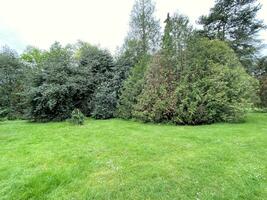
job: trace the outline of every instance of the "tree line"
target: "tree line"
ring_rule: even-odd
[[[247,110],[253,106],[262,108],[267,107],[267,57],[259,57],[261,42],[256,36],[259,31],[266,28],[263,22],[257,18],[257,12],[261,9],[261,5],[255,0],[216,0],[215,5],[207,16],[201,16],[198,23],[202,25],[202,29],[194,29],[187,17],[179,13],[167,14],[163,34],[161,31],[160,22],[155,16],[155,2],[148,0],[136,0],[130,16],[130,30],[119,52],[114,57],[106,50],[82,41],[64,46],[57,42],[51,45],[50,50],[43,50],[33,47],[29,47],[20,55],[7,47],[3,47],[0,53],[0,118],[17,119],[28,119],[34,121],[60,121],[70,118],[73,111],[98,119],[104,119],[116,117],[127,119],[135,118],[147,122],[163,122],[179,124],[205,124],[217,122],[230,122],[242,120]]]

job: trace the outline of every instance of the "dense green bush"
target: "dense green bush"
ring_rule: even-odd
[[[38,71],[34,77],[33,84],[28,93],[28,100],[29,110],[28,114],[30,119],[37,121],[57,121],[66,119],[70,117],[71,112],[75,107],[72,101],[74,94],[77,90],[78,82],[76,84],[76,79],[74,78],[78,73],[72,60],[72,54],[69,48],[62,48],[59,43],[55,43],[47,54],[47,57],[40,63],[40,67],[42,70]]]
[[[114,115],[116,110],[117,100],[117,95],[116,91],[112,85],[111,86],[112,79],[111,82],[105,82],[99,86],[99,87],[93,101],[94,101],[94,106],[92,114],[93,117],[97,119],[105,119],[112,118]]]
[[[225,121],[236,121],[241,120],[244,115],[245,111],[251,104],[252,99],[255,94],[256,81],[245,72],[234,53],[224,42],[198,38],[196,41],[195,39],[188,44],[186,65],[181,71],[181,69],[166,65],[165,58],[161,56],[155,58],[145,77],[145,87],[142,93],[138,98],[138,102],[135,108],[135,116],[143,121],[162,122],[171,121],[177,124],[204,124]]]
[[[255,80],[248,75],[242,67],[234,53],[228,46],[226,43],[217,40],[199,39],[194,41],[189,45],[188,52],[188,58],[187,67],[183,70],[178,86],[176,90],[177,108],[175,113],[174,122],[180,124],[197,124],[210,123],[224,121],[237,121],[242,119],[247,108],[249,107],[256,90],[255,88],[257,84]]]
[[[71,113],[74,108],[79,108],[86,116],[90,116],[96,107],[99,110],[102,106],[106,106],[106,104],[103,105],[99,98],[98,91],[103,93],[102,90],[98,90],[101,85],[109,80],[111,71],[113,70],[113,60],[109,53],[86,43],[80,43],[76,46],[78,50],[74,51],[72,47],[62,47],[56,42],[39,64],[41,70],[38,71],[34,78],[33,85],[30,89],[28,96],[30,108],[29,111],[29,117],[36,121],[58,121],[66,119],[70,117]]]
[[[70,122],[73,124],[78,125],[83,125],[85,120],[85,117],[83,113],[78,109],[74,109],[71,114]]]
[[[251,95],[253,92],[253,81],[239,65],[233,69],[223,65],[213,63],[207,65],[202,69],[191,67],[188,71],[183,72],[181,80],[176,90],[177,106],[173,121],[178,124],[202,124],[226,121],[231,122],[241,120],[246,110],[250,105]]]
[[[188,18],[182,15],[176,13],[172,17],[168,14],[167,18],[165,21],[166,24],[162,44],[162,49],[159,53],[155,55],[152,62],[149,66],[145,76],[144,88],[137,99],[137,103],[134,107],[134,116],[144,121],[161,122],[167,122],[172,120],[176,107],[175,89],[179,81],[179,72],[185,67],[186,57],[186,49],[188,41],[192,34],[192,28],[189,24]]]
[[[124,83],[122,88],[120,97],[119,99],[117,113],[116,113],[118,117],[122,118],[127,119],[131,118],[133,116],[134,106],[135,106],[137,102],[137,98],[140,94],[141,93],[144,86],[144,75],[148,64],[150,59],[148,56],[143,58],[140,62],[133,67],[128,78],[127,79]]]
[[[175,109],[175,100],[174,95],[175,87],[177,83],[177,77],[176,70],[175,66],[171,66],[166,64],[165,59],[162,55],[156,55],[153,59],[152,63],[149,66],[148,70],[145,75],[144,88],[139,96],[138,96],[136,105],[134,105],[134,109],[133,113],[134,117],[138,118],[144,121],[161,122],[165,121],[169,121],[172,119]]]

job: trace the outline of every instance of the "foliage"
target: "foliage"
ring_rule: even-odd
[[[159,46],[160,36],[160,25],[159,20],[156,19],[154,15],[155,9],[155,3],[151,0],[135,0],[135,2],[133,8],[131,12],[130,21],[130,29],[128,35],[128,39],[137,41],[139,43],[135,43],[140,47],[142,54],[147,54],[151,52],[155,52],[155,50],[157,50]]]
[[[73,51],[74,48],[70,46],[63,47],[58,43],[53,44],[46,56],[40,64],[42,70],[39,71],[35,77],[33,86],[30,90],[29,95],[30,112],[29,113],[30,118],[37,121],[59,121],[69,118],[73,109],[76,108],[80,109],[86,116],[90,116],[95,109],[102,109],[101,106],[104,106],[99,99],[98,89],[100,85],[108,81],[110,75],[108,75],[113,69],[113,60],[109,53],[96,47],[81,42],[76,45],[77,50]]]
[[[267,57],[263,57],[259,59],[257,67],[256,75],[259,80],[260,84],[260,87],[259,94],[261,102],[260,103],[260,107],[267,108]]]
[[[259,47],[260,42],[257,38],[257,33],[261,30],[265,28],[263,21],[256,18],[258,12],[261,8],[261,6],[258,2],[258,0],[217,0],[214,7],[210,10],[210,14],[207,16],[202,16],[200,19],[200,24],[204,25],[203,34],[213,39],[219,39],[225,41],[227,41],[234,50],[241,62],[246,68],[248,70],[252,70],[251,68],[255,59],[255,55]]]
[[[167,19],[165,21],[165,26],[162,44],[162,53],[163,53],[166,60],[171,65],[176,65],[177,69],[177,70],[181,70],[186,66],[184,66],[187,59],[185,52],[188,43],[191,38],[192,38],[193,34],[193,29],[189,22],[189,20],[187,16],[182,15],[176,12],[173,16],[167,15]]]
[[[176,109],[176,104],[175,89],[179,81],[179,72],[185,67],[186,55],[185,51],[189,40],[192,34],[192,28],[189,24],[188,18],[182,15],[175,13],[171,18],[169,13],[165,22],[166,24],[162,44],[162,48],[161,52],[154,56],[153,61],[149,66],[145,78],[144,88],[138,97],[136,106],[134,108],[134,116],[144,121],[161,122],[168,122],[172,120]]]
[[[46,56],[46,52],[41,50],[37,48],[32,46],[28,46],[25,51],[21,54],[20,58],[24,61],[31,64],[35,66],[41,63],[45,57]]]
[[[144,86],[144,75],[148,65],[150,58],[148,57],[144,57],[137,65],[133,67],[127,80],[125,81],[121,90],[121,94],[119,98],[117,113],[117,116],[121,118],[128,119],[132,117],[133,115],[133,109],[137,102],[137,98],[140,94],[141,93]]]
[[[97,119],[106,119],[114,117],[114,116],[116,109],[118,97],[117,95],[118,89],[116,89],[116,81],[111,79],[109,82],[105,82],[100,85],[96,90],[97,92],[94,98],[94,108],[92,114],[93,117]]]
[[[23,101],[21,94],[24,88],[24,83],[23,81],[26,75],[27,70],[25,65],[20,61],[18,56],[16,52],[8,47],[2,47],[0,54],[0,112],[2,113],[2,117],[8,117],[9,119],[13,119],[22,117],[23,113],[22,105]]]
[[[267,108],[267,75],[266,75],[260,79],[260,92],[261,106],[265,108]]]
[[[255,93],[255,88],[257,84],[254,79],[249,76],[238,62],[233,52],[225,43],[218,41],[211,41],[204,39],[192,42],[188,50],[190,58],[186,67],[181,74],[181,78],[176,90],[177,108],[175,113],[174,122],[178,124],[200,124],[227,121],[233,122],[243,119],[245,111],[249,106]]]
[[[255,80],[248,75],[243,69],[233,51],[223,42],[199,38],[195,38],[186,44],[187,48],[185,54],[188,58],[183,68],[180,68],[179,58],[174,63],[170,62],[163,50],[163,54],[155,57],[146,74],[144,88],[138,98],[138,102],[135,107],[134,116],[144,121],[159,122],[173,122],[177,124],[204,124],[225,121],[237,121],[242,119],[246,110],[250,105],[255,94],[257,84]]]
[[[134,111],[133,113],[134,117],[138,118],[144,121],[161,122],[167,122],[171,120],[175,109],[175,102],[174,93],[175,87],[177,83],[177,70],[175,66],[166,64],[165,59],[162,55],[156,55],[153,59],[152,63],[150,64],[147,72],[145,75],[144,87],[137,99],[137,103],[134,106]]]
[[[28,95],[28,103],[30,106],[28,115],[32,119],[36,121],[47,121],[56,120],[54,121],[63,120],[69,118],[71,112],[75,107],[72,102],[72,100],[75,90],[75,78],[73,79],[77,73],[77,72],[71,58],[72,56],[71,52],[66,48],[61,47],[60,43],[54,43],[51,47],[49,52],[47,53],[47,57],[40,63],[40,67],[42,70],[38,71],[34,78],[33,85],[30,89]]]
[[[73,124],[78,125],[83,125],[85,120],[85,117],[83,113],[78,109],[74,109],[71,114],[70,122]]]
[[[81,42],[77,45],[79,46],[77,53],[76,51],[76,56],[78,60],[79,64],[79,70],[84,74],[83,77],[85,82],[83,86],[83,91],[78,97],[77,95],[77,100],[80,101],[80,106],[78,106],[86,116],[90,116],[96,107],[103,106],[94,104],[102,102],[93,100],[98,94],[98,90],[101,84],[105,83],[113,79],[114,73],[113,75],[114,69],[114,62],[112,57],[108,51],[99,49],[98,47],[92,46],[87,43]],[[83,99],[78,99],[82,97]]]
[[[58,121],[70,118],[73,110],[78,109],[86,116],[91,116],[97,119],[108,119],[116,116],[127,119],[135,117],[144,121],[161,122],[173,122],[179,124],[201,124],[222,121],[235,121],[241,119],[251,101],[258,103],[262,108],[267,106],[267,92],[266,58],[262,58],[256,64],[255,56],[259,45],[256,34],[265,27],[262,21],[257,19],[256,15],[261,7],[257,0],[217,0],[209,15],[200,17],[200,22],[203,26],[203,30],[197,31],[190,25],[188,17],[177,13],[167,16],[164,34],[161,41],[160,24],[155,15],[155,3],[151,0],[135,0],[130,17],[130,29],[122,47],[114,60],[108,51],[81,41],[73,45],[62,46],[56,42],[46,51],[30,46],[19,56],[12,50],[5,48],[0,52],[0,117],[5,117],[9,119],[22,118],[26,112],[30,120],[37,121]],[[241,66],[240,61],[253,76],[257,77],[261,86],[258,89],[256,81],[245,73]],[[203,35],[209,39],[203,39]],[[260,97],[256,96],[256,91]]]

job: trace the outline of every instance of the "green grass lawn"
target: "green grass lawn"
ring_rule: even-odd
[[[267,199],[267,114],[249,114],[245,123],[237,124],[219,124],[203,126],[185,126],[155,125],[115,119],[99,121],[88,119],[84,126],[73,126],[66,122],[41,124],[22,121],[14,121],[0,122],[0,200],[39,199],[119,199],[125,200],[134,199],[168,200],[183,199],[193,199],[197,200],[208,199],[224,199],[228,200],[237,199],[251,200],[256,199]]]

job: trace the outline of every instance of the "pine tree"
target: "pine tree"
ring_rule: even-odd
[[[133,114],[133,109],[142,90],[144,86],[144,76],[148,65],[150,61],[151,54],[158,50],[160,39],[160,27],[159,20],[156,19],[154,15],[155,9],[155,3],[150,0],[136,0],[131,13],[130,28],[128,35],[125,41],[124,50],[122,56],[123,60],[127,61],[126,63],[132,64],[130,71],[129,76],[124,82],[122,89],[120,91],[120,98],[117,111],[117,116],[123,118],[131,118]]]
[[[176,14],[172,17],[168,14],[165,23],[165,27],[163,39],[162,44],[162,48],[161,52],[155,55],[151,64],[150,64],[144,79],[144,88],[142,92],[138,98],[138,103],[134,107],[134,116],[145,121],[159,122],[170,121],[173,117],[175,110],[176,103],[175,90],[179,81],[179,74],[182,67],[184,60],[187,40],[188,40],[192,31],[189,22],[188,18],[182,15]]]
[[[227,41],[234,50],[242,64],[244,65],[249,71],[251,67],[258,49],[259,49],[259,41],[256,34],[265,27],[263,21],[257,19],[257,12],[261,9],[261,5],[258,2],[258,0],[216,0],[215,6],[210,10],[210,14],[206,16],[201,16],[199,23],[203,25],[204,29],[203,29],[202,33],[210,38],[215,39],[219,39],[223,41]]]

